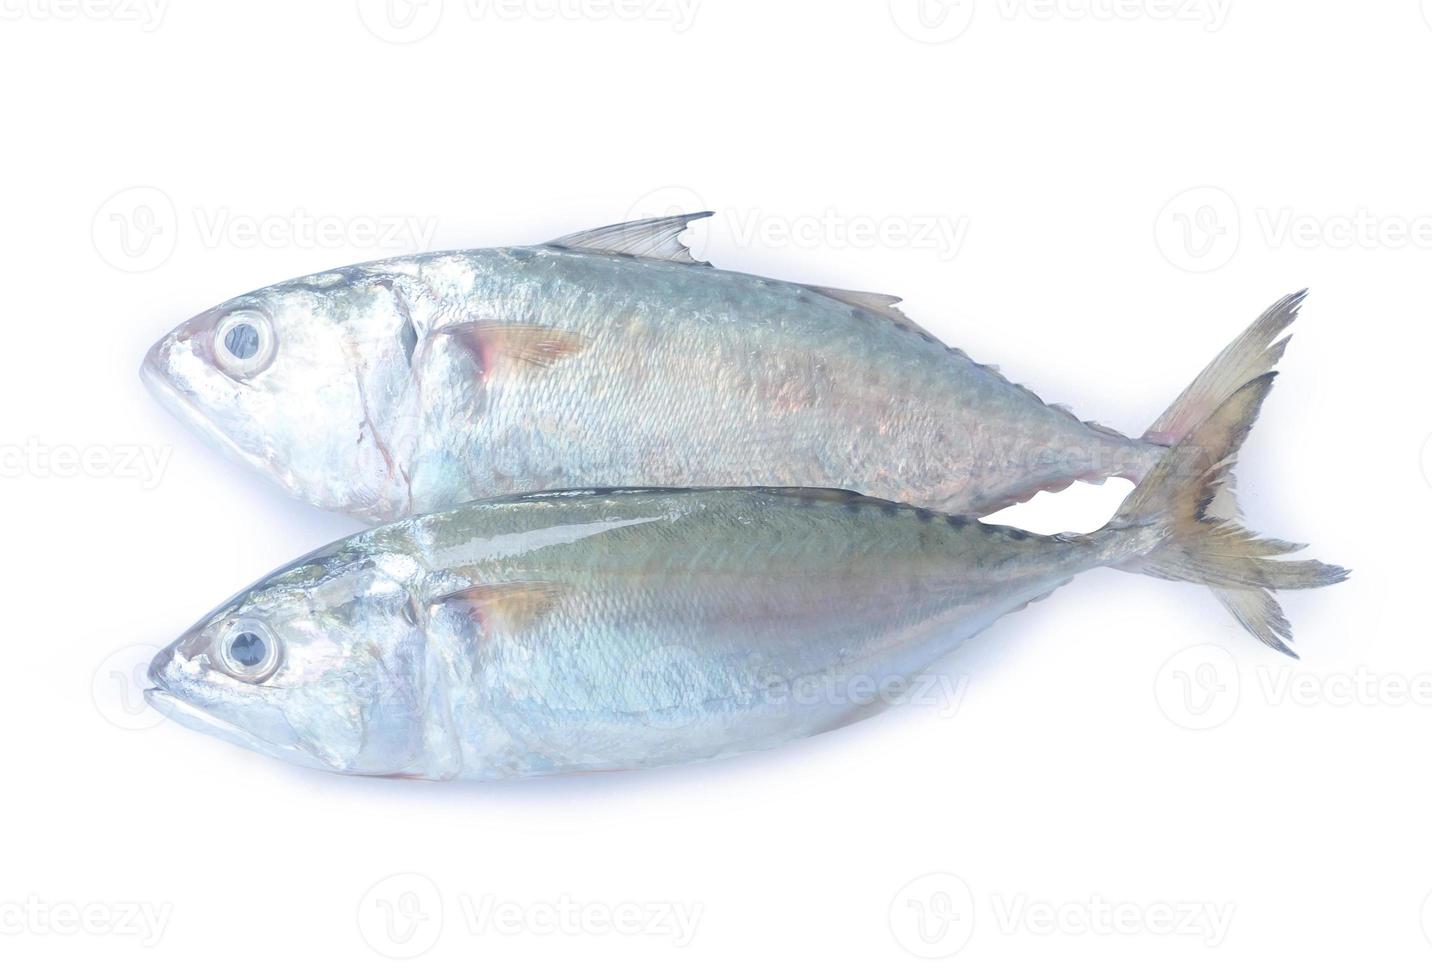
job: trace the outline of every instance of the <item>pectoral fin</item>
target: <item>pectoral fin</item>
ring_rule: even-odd
[[[440,329],[437,334],[452,339],[476,361],[485,375],[502,368],[544,369],[580,352],[586,344],[586,338],[574,332],[537,324],[492,320],[478,320],[449,325]]]
[[[550,582],[511,582],[478,585],[444,595],[433,600],[431,604],[460,611],[483,629],[509,633],[519,631],[538,622],[551,612],[561,595],[561,586]]]

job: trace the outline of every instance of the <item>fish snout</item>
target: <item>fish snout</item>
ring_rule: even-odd
[[[174,657],[173,647],[166,647],[154,656],[149,665],[147,673],[149,684],[156,688],[164,688],[166,684],[169,670]]]
[[[177,355],[174,337],[170,335],[160,339],[146,352],[140,367],[140,379],[153,397],[170,412],[184,420],[191,412],[184,393],[178,384],[175,360]]]
[[[151,686],[171,695],[183,695],[201,681],[204,671],[195,658],[208,647],[208,641],[202,633],[185,635],[158,651],[150,661],[147,672],[147,679]]]
[[[140,367],[141,379],[158,400],[171,410],[191,400],[195,389],[214,368],[208,338],[213,331],[216,315],[212,310],[192,318],[159,338],[146,352]]]
[[[186,668],[191,658],[181,649],[181,642],[176,642],[165,647],[155,654],[148,665],[147,678],[150,689],[145,692],[147,697],[157,692],[169,696],[181,695],[191,685],[186,683]]]
[[[145,355],[140,367],[140,378],[152,396],[169,414],[177,419],[209,446],[221,453],[265,472],[265,463],[248,438],[242,447],[238,440],[244,437],[242,422],[244,417],[237,407],[236,385],[214,368],[203,352],[203,345],[196,341],[188,324],[156,342]]]
[[[161,351],[161,345],[165,342],[161,341],[152,346],[146,354],[141,364],[140,371],[140,377],[146,388],[158,399],[162,401],[169,395],[167,390],[170,386],[161,366],[163,355]]]

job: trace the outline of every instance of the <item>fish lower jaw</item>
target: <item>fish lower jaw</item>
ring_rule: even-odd
[[[221,455],[247,468],[265,475],[291,493],[297,493],[272,474],[272,468],[264,458],[243,448],[190,399],[158,366],[146,358],[141,368],[140,377],[153,398],[168,412],[182,423],[202,441]]]
[[[267,756],[311,768],[330,771],[332,767],[297,747],[272,742],[255,735],[212,713],[178,697],[161,687],[151,687],[143,692],[147,703],[166,717],[192,730]]]

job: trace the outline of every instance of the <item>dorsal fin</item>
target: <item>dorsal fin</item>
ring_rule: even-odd
[[[637,220],[573,233],[550,241],[548,245],[577,250],[666,260],[705,266],[710,264],[693,258],[688,248],[678,238],[692,223],[712,216],[715,212],[707,210],[680,215]],[[932,341],[939,341],[897,308],[902,298],[894,295],[825,286],[805,285],[806,288],[838,301],[883,317]]]
[[[940,341],[897,308],[903,298],[893,295],[823,286],[806,285],[805,287],[848,305],[864,310],[891,320],[900,326],[912,331],[933,342]]]
[[[679,241],[679,237],[692,222],[709,217],[715,212],[702,211],[682,215],[652,218],[611,225],[570,234],[548,242],[549,245],[583,251],[608,253],[640,258],[653,258],[692,264],[705,265],[692,257],[688,248]]]

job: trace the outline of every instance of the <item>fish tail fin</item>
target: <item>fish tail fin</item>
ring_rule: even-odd
[[[1125,501],[1104,532],[1121,535],[1134,554],[1116,561],[1119,569],[1166,579],[1193,582],[1212,587],[1235,618],[1257,639],[1290,656],[1291,629],[1274,596],[1276,590],[1313,588],[1340,582],[1349,574],[1345,569],[1311,560],[1278,560],[1304,546],[1261,537],[1230,519],[1210,514],[1210,506],[1225,488],[1238,453],[1272,385],[1276,373],[1268,371],[1239,385],[1215,409],[1183,435]]]
[[[1142,436],[1140,441],[1160,446],[1173,446],[1221,405],[1241,386],[1273,369],[1285,351],[1290,337],[1286,332],[1296,319],[1308,291],[1303,289],[1283,297],[1271,306],[1221,351],[1188,386]],[[1280,636],[1288,638],[1274,627],[1279,623],[1286,631],[1286,622],[1271,595],[1262,603],[1255,603],[1252,594],[1214,589],[1216,596],[1233,615],[1264,642],[1290,653],[1275,640]],[[1213,511],[1223,518],[1236,518],[1239,514],[1231,476],[1222,485],[1213,506]],[[1260,611],[1270,607],[1272,612],[1265,615]]]
[[[1245,384],[1271,371],[1283,354],[1291,337],[1283,335],[1296,319],[1308,291],[1304,289],[1285,296],[1272,305],[1218,354],[1183,391],[1142,436],[1143,441],[1163,446],[1174,446],[1214,412]]]

